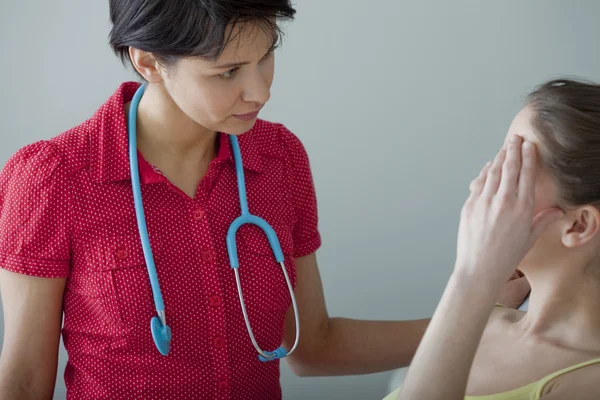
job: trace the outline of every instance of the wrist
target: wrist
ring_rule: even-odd
[[[468,268],[461,266],[457,266],[454,270],[449,281],[449,286],[454,290],[458,291],[461,295],[471,297],[472,295],[483,299],[488,297],[496,301],[501,291],[504,284],[503,280],[483,271],[479,271],[474,268]]]
[[[484,263],[487,265],[483,266],[478,263],[461,261],[457,259],[452,275],[467,283],[472,283],[480,287],[492,290],[496,288],[500,289],[509,278],[503,276],[502,269],[490,263]]]

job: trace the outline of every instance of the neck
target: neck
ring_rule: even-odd
[[[586,268],[554,268],[546,266],[526,274],[532,288],[528,310],[525,315],[515,326],[520,335],[536,338],[552,342],[565,347],[595,352],[600,352],[600,313],[598,309],[600,302],[600,282],[596,281],[594,277],[588,276],[583,272]],[[550,272],[559,270],[562,274]]]
[[[212,160],[215,156],[215,146],[217,133],[198,124],[187,116],[175,103],[163,86],[150,84],[146,88],[143,96],[140,101],[138,109],[137,122],[138,127],[137,138],[138,147],[144,156],[167,157],[177,159],[185,159],[192,154],[195,159]]]

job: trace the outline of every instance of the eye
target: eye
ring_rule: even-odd
[[[217,76],[222,79],[230,79],[234,77],[235,75],[235,74],[239,68],[237,67],[222,73]]]

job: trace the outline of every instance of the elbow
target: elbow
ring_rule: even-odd
[[[301,339],[298,346],[295,351],[288,356],[286,360],[291,371],[298,377],[319,377],[331,375],[332,358],[328,356],[331,351],[330,347],[331,339],[329,319],[325,318],[317,329],[306,335]]]
[[[292,372],[295,375],[299,377],[310,377],[311,375],[308,368],[304,365],[290,358],[290,359],[287,360],[287,364],[289,368]]]
[[[55,385],[55,374],[54,376],[37,373],[34,368],[26,368],[12,367],[8,365],[4,359],[0,363],[0,399],[52,399]]]
[[[317,343],[313,343],[312,346],[304,346],[300,345],[290,356],[286,358],[287,363],[291,371],[298,377],[319,377],[329,375],[326,352],[325,346],[318,346]]]
[[[322,370],[318,366],[318,364],[310,361],[302,359],[294,354],[286,359],[289,368],[296,376],[301,377],[314,377],[321,376],[325,375]]]

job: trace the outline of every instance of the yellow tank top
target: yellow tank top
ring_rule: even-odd
[[[562,369],[545,377],[538,381],[516,389],[496,394],[481,396],[466,396],[464,400],[539,400],[545,387],[549,382],[558,377],[565,374],[591,365],[600,363],[600,358],[591,360]],[[400,390],[400,388],[387,396],[384,400],[395,400]]]

